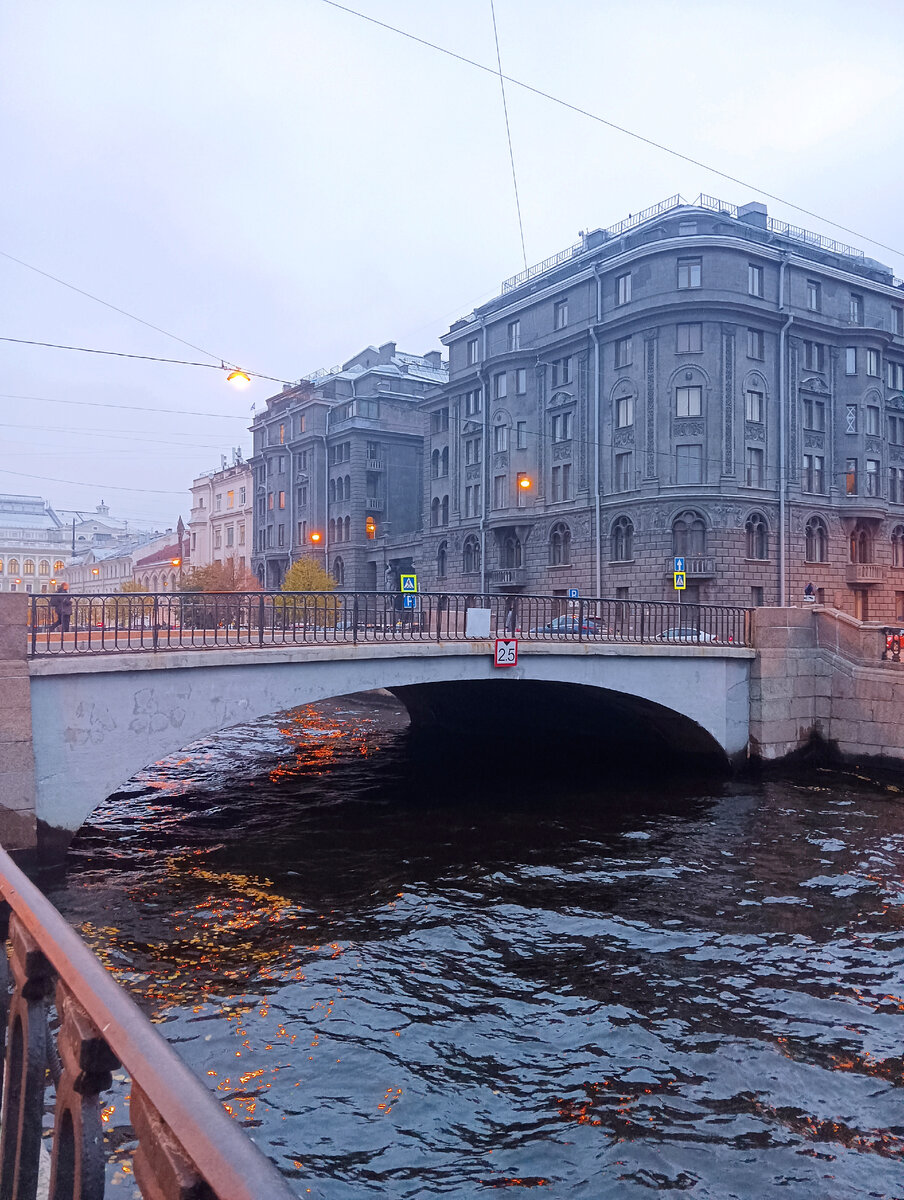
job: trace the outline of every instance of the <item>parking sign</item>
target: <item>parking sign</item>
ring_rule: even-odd
[[[579,598],[579,588],[569,588],[567,594],[569,599],[575,599]]]

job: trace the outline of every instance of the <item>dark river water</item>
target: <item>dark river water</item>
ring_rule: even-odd
[[[904,1196],[904,795],[861,782],[818,773],[801,782],[646,782],[571,776],[567,745],[549,746],[549,770],[519,778],[502,753],[493,769],[463,744],[457,759],[413,764],[397,708],[350,697],[219,736],[147,771],[98,810],[73,847],[64,879],[50,896],[304,1198],[479,1197],[505,1187],[510,1195],[640,1198],[658,1190],[746,1200]],[[124,1082],[119,1082],[107,1110],[109,1138],[123,1148],[110,1170],[115,1195],[130,1195]]]

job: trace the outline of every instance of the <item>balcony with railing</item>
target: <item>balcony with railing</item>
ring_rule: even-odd
[[[503,567],[487,570],[487,581],[490,586],[502,587],[523,586],[526,578],[524,567]]]
[[[383,512],[385,505],[385,501],[383,497],[376,496],[366,497],[365,504],[365,508],[367,512]]]
[[[881,563],[851,562],[846,565],[846,582],[851,585],[865,585],[882,583],[884,578],[884,569]]]
[[[368,457],[365,461],[365,469],[369,471],[382,471],[384,468],[384,461],[379,458],[372,458]]]

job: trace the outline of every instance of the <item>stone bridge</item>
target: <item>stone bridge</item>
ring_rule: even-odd
[[[460,753],[542,744],[568,761],[574,751],[592,749],[603,767],[615,749],[652,759],[675,753],[727,769],[754,757],[773,759],[794,752],[817,734],[836,741],[845,755],[904,756],[899,722],[892,719],[901,667],[879,662],[880,634],[838,614],[808,609],[757,610],[755,649],[713,644],[522,643],[516,668],[495,668],[491,641],[275,646],[26,658],[26,596],[0,596],[0,838],[7,846],[64,845],[97,805],[141,769],[204,736],[306,703],[377,689],[390,689],[408,709],[414,731],[427,724],[447,731]],[[888,705],[879,722],[875,711],[883,697]]]

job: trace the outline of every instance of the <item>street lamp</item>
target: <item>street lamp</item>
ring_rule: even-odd
[[[232,383],[234,387],[244,388],[251,383],[250,377],[246,372],[236,369],[227,375],[227,382]]]

